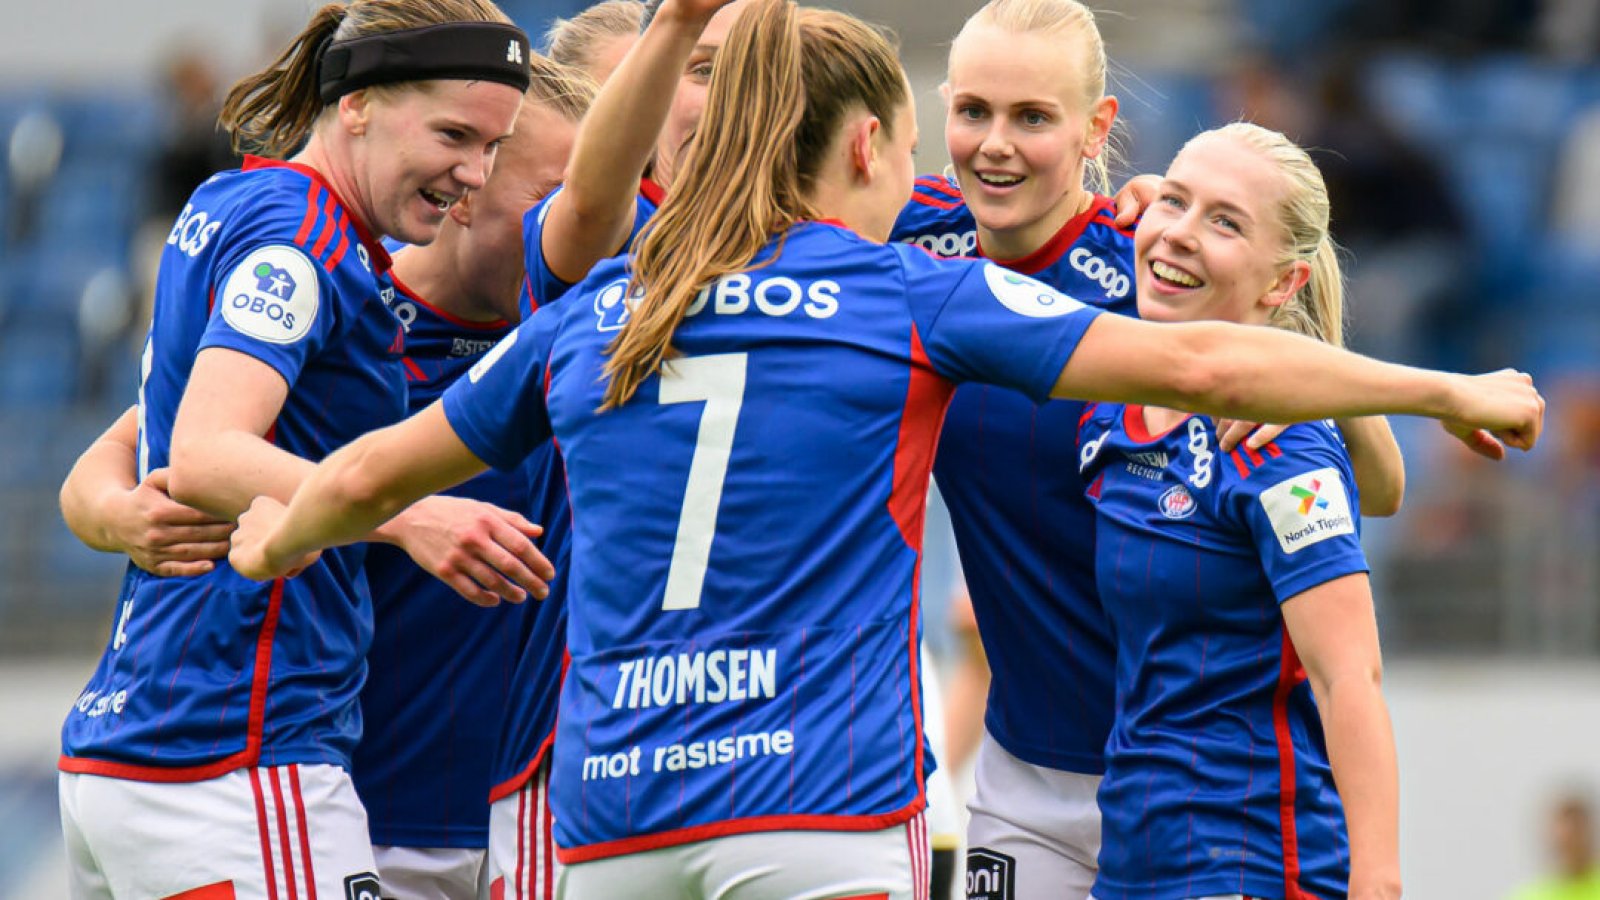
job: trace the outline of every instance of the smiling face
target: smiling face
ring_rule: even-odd
[[[1287,187],[1283,176],[1266,157],[1236,137],[1208,133],[1191,141],[1174,159],[1160,187],[1157,200],[1146,212],[1135,234],[1139,315],[1146,320],[1172,322],[1217,320],[1248,324],[1266,324],[1274,309],[1290,299],[1310,275],[1306,261],[1285,262],[1287,234],[1277,215]]]
[[[1086,160],[1100,155],[1116,112],[1116,100],[1106,97],[1095,98],[1087,82],[1086,42],[1069,34],[1016,32],[985,23],[970,24],[952,47],[947,87],[946,142],[963,194],[983,233],[986,252],[1004,258],[1023,256],[1037,249],[1087,203],[1082,185]]]
[[[356,139],[353,145],[356,197],[350,197],[372,230],[411,244],[427,244],[435,238],[451,206],[469,191],[482,188],[491,172],[500,142],[510,135],[522,100],[522,92],[512,86],[484,81],[441,80],[387,90],[359,92],[342,99],[340,114]]]

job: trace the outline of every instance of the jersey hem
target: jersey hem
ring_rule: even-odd
[[[1025,763],[1042,768],[1082,775],[1103,776],[1106,770],[1103,753],[1064,753],[1041,750],[1016,742],[1012,737],[996,730],[987,719],[984,724],[989,735],[1009,754]]]
[[[555,737],[553,728],[544,739],[528,764],[513,776],[491,787],[487,801],[492,804],[513,795],[530,781],[537,773],[543,763],[547,759]]]
[[[1264,879],[1248,876],[1218,874],[1171,882],[1144,883],[1130,888],[1109,883],[1102,869],[1095,883],[1096,900],[1191,900],[1198,897],[1227,896],[1241,895],[1245,897],[1285,897],[1285,885],[1282,879]],[[1297,894],[1288,895],[1284,900],[1322,900],[1344,895],[1324,892],[1314,893],[1300,887]]]
[[[926,808],[925,792],[919,788],[917,796],[908,806],[887,814],[859,816],[835,815],[778,815],[741,818],[610,841],[580,845],[572,848],[556,847],[556,857],[563,865],[567,865],[741,834],[789,830],[865,832],[882,830],[907,822]]]

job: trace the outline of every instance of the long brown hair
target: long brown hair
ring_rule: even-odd
[[[802,9],[789,0],[759,0],[742,13],[717,56],[705,112],[669,195],[638,240],[633,263],[634,294],[641,292],[628,321],[607,349],[607,384],[602,410],[620,406],[672,355],[671,338],[699,290],[722,275],[746,269],[763,246],[796,222],[817,215],[808,197],[836,131],[850,109],[866,108],[890,134],[896,113],[909,99],[909,89],[890,38],[850,15],[828,10]]]
[[[576,67],[591,73],[595,53],[603,41],[628,36],[637,37],[642,31],[647,9],[645,4],[639,0],[603,0],[572,17],[556,19],[546,32],[546,44],[549,57],[564,65]]]
[[[325,42],[454,22],[490,22],[510,24],[509,18],[490,0],[351,0],[349,4],[331,3],[318,8],[307,25],[266,69],[238,81],[229,92],[218,120],[230,135],[236,152],[250,151],[278,159],[292,153],[303,143],[325,107],[318,93],[317,76],[318,56]]]

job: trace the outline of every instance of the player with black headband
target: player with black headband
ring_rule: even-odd
[[[138,475],[165,468],[172,499],[230,521],[259,493],[288,498],[316,461],[366,431],[400,419],[405,411],[402,325],[381,298],[394,289],[380,235],[420,245],[433,240],[454,204],[488,178],[499,142],[510,133],[530,77],[526,38],[489,0],[360,0],[322,7],[272,66],[234,86],[221,117],[236,142],[262,152],[197,188],[164,248],[136,415]],[[347,772],[361,725],[357,701],[374,622],[359,547],[330,553],[293,578],[254,584],[223,563],[197,578],[164,578],[129,568],[105,653],[63,727],[61,804],[74,898],[379,897],[366,817]],[[435,499],[408,513],[408,523],[372,537],[400,543],[469,592],[485,589],[510,600],[543,593],[551,570],[527,538],[538,530],[519,516],[466,500]]]

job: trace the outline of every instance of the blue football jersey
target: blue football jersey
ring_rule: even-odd
[[[551,201],[563,188],[559,187],[544,198],[524,215],[523,223],[525,278],[518,306],[524,319],[543,306],[560,298],[572,285],[560,279],[549,268],[542,253],[542,234],[544,219]],[[664,190],[649,178],[640,180],[640,190],[636,197],[635,215],[630,235],[624,247],[625,252],[664,199]]]
[[[129,568],[110,641],[63,729],[63,771],[165,781],[202,780],[245,766],[319,762],[345,766],[362,727],[357,701],[373,626],[361,545],[331,549],[299,577],[262,584],[238,576],[222,559],[213,572],[194,578],[162,578]],[[389,287],[387,254],[359,225],[320,176],[304,166],[247,158],[242,170],[217,175],[196,190],[167,239],[160,264],[153,320],[144,351],[139,402],[139,473],[167,465],[173,421],[197,352],[215,346],[244,353],[273,367],[290,386],[282,410],[265,437],[287,452],[315,461],[362,434],[399,420],[405,412],[401,326],[380,297]]]
[[[729,274],[702,290],[673,339],[678,356],[621,408],[601,414],[604,349],[628,318],[626,259],[603,262],[560,308],[527,321],[445,396],[445,412],[460,437],[487,463],[508,468],[553,432],[568,467],[574,528],[569,590],[569,654],[553,759],[552,792],[557,842],[567,863],[740,832],[795,828],[874,830],[904,821],[922,809],[926,762],[919,695],[917,573],[929,469],[952,384],[986,378],[1044,398],[1096,312],[1026,277],[977,261],[941,262],[907,246],[873,244],[832,223],[801,223],[772,243],[748,272]]]
[[[1326,581],[1368,570],[1359,541],[1359,502],[1347,453],[1331,421],[1296,425],[1260,451],[1218,452],[1214,427],[1207,417],[1191,416],[1163,435],[1148,434],[1140,408],[1109,404],[1091,409],[1081,434],[1083,471],[1098,513],[1097,580],[1116,645],[1116,720],[1107,748],[1107,768],[1100,790],[1102,844],[1095,896],[1107,900],[1184,900],[1205,895],[1342,898],[1347,892],[1349,852],[1342,807],[1335,790],[1316,704],[1278,605]]]
[[[984,727],[1011,755],[1037,766],[1089,774],[1103,772],[1103,747],[1112,722],[1114,652],[1094,583],[1094,515],[1075,466],[1062,464],[1073,457],[1083,402],[1071,400],[1038,401],[1006,387],[970,383],[958,389],[947,414],[934,471],[951,518],[979,632],[993,674]],[[1070,220],[1037,252],[1021,260],[994,260],[1000,265],[1031,276],[1084,303],[1124,315],[1135,316],[1133,236],[1114,225],[1112,201],[1096,195],[1088,211]],[[944,255],[982,253],[971,214],[952,181],[923,177],[896,225],[894,238]]]
[[[471,605],[393,546],[377,545],[368,552],[366,570],[373,599],[375,630],[368,661],[371,674],[360,696],[365,732],[355,752],[352,779],[367,811],[373,843],[393,846],[485,848],[487,844],[491,773],[514,666],[531,629],[543,627],[559,635],[565,621],[544,621],[548,608],[536,601],[485,609]],[[514,326],[504,321],[487,323],[464,321],[429,304],[397,279],[390,307],[406,328],[405,369],[411,413],[424,409]],[[529,514],[531,486],[524,473],[488,472],[448,492]],[[550,680],[545,687],[553,696],[557,684]],[[561,618],[552,607],[548,616]]]

